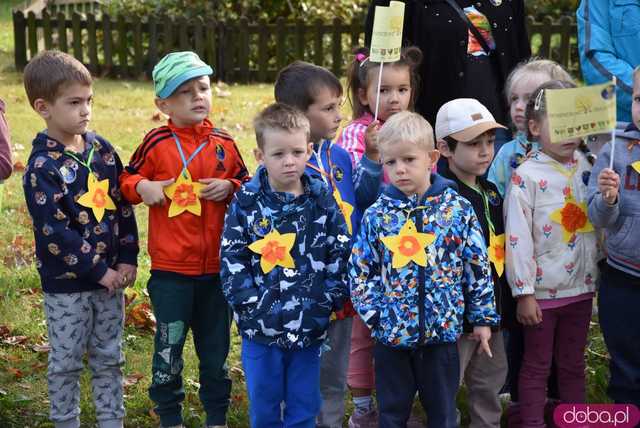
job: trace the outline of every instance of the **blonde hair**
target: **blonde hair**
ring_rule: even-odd
[[[637,80],[640,85],[640,65],[636,67],[633,72],[633,84],[635,84]]]
[[[264,135],[269,130],[274,130],[292,132],[300,130],[304,131],[308,139],[310,136],[310,123],[306,116],[297,108],[281,103],[273,103],[260,112],[255,118],[253,122],[258,147],[263,150],[265,140]]]
[[[529,74],[545,74],[549,76],[549,80],[557,80],[576,83],[570,75],[561,65],[554,61],[546,59],[541,59],[537,57],[533,57],[518,64],[511,72],[507,78],[504,90],[508,106],[511,104],[511,97],[514,84]]]
[[[427,120],[420,115],[416,113],[408,111],[403,111],[393,115],[387,120],[378,133],[378,143],[381,148],[386,145],[401,142],[407,142],[415,145],[422,149],[429,151],[434,149],[434,132],[432,127]]]

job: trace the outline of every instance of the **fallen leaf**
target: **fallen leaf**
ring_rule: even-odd
[[[51,349],[51,347],[49,343],[48,342],[44,342],[46,343],[36,344],[32,346],[33,351],[40,353],[46,353],[50,351]]]
[[[0,339],[3,339],[9,336],[10,334],[10,330],[8,326],[4,325],[0,325]]]
[[[2,342],[8,345],[13,346],[24,344],[28,339],[28,337],[23,335],[18,335],[20,336],[10,336],[4,339],[3,340]]]
[[[126,313],[125,324],[129,326],[133,326],[136,328],[144,330],[155,331],[156,321],[149,303],[143,302],[129,308]]]
[[[16,161],[13,166],[13,170],[17,172],[21,172],[25,170],[25,166],[23,162],[19,161]]]
[[[152,419],[154,422],[158,423],[160,420],[159,416],[157,414],[154,410],[153,408],[148,411],[149,415]]]
[[[218,86],[215,86],[214,88],[214,92],[217,97],[222,98],[226,98],[231,96],[232,95],[230,91],[222,89]]]
[[[16,368],[12,367],[7,367],[7,371],[12,374],[18,379],[23,377],[23,372],[20,370]]]
[[[144,375],[140,373],[134,373],[129,375],[124,378],[123,385],[125,388],[136,384],[143,378],[144,378]]]
[[[38,371],[47,368],[47,364],[43,362],[39,362],[34,364],[30,367],[35,371]]]

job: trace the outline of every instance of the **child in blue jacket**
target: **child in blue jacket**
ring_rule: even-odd
[[[320,347],[326,335],[331,313],[340,309],[348,295],[345,274],[350,241],[344,219],[329,190],[320,180],[305,173],[306,164],[312,152],[312,145],[309,141],[309,121],[299,110],[284,104],[274,104],[265,109],[254,121],[258,146],[254,153],[261,165],[253,179],[236,194],[227,212],[222,241],[222,263],[221,276],[224,294],[235,313],[239,330],[242,336],[242,361],[247,381],[251,426],[255,428],[292,427],[313,427],[321,404],[319,384],[320,370]],[[281,402],[286,406],[281,418]]]
[[[456,428],[455,398],[459,380],[459,363],[456,342],[462,332],[463,315],[473,327],[473,335],[480,343],[480,350],[489,354],[490,326],[497,326],[500,319],[495,309],[492,277],[487,252],[479,222],[470,203],[451,188],[452,182],[429,172],[438,158],[438,152],[434,150],[433,131],[429,123],[416,113],[402,112],[391,117],[381,129],[378,138],[383,165],[391,183],[373,205],[365,211],[361,228],[353,247],[350,263],[351,297],[355,308],[372,332],[375,341],[374,356],[380,427],[405,426],[409,417],[416,390],[428,415],[428,428]]]

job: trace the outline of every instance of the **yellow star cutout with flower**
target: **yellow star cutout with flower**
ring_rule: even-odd
[[[640,174],[640,161],[636,161],[631,164],[631,165],[634,170]]]
[[[351,216],[354,210],[353,206],[342,199],[340,192],[336,189],[333,194],[334,198],[344,217],[348,230],[349,234],[352,235],[352,225]]]
[[[550,218],[552,221],[561,225],[563,232],[563,240],[568,243],[576,233],[584,233],[594,231],[593,225],[589,222],[587,214],[587,207],[585,202],[579,203],[572,197],[565,198],[565,205],[550,214]]]
[[[117,209],[109,194],[109,179],[98,180],[93,173],[89,173],[87,181],[87,192],[82,195],[78,200],[79,204],[88,208],[91,208],[95,217],[99,223],[102,219],[106,209],[113,210]]]
[[[264,273],[268,273],[276,266],[280,266],[286,268],[295,268],[295,264],[290,252],[294,244],[296,237],[296,233],[289,233],[281,234],[275,229],[263,237],[264,238],[254,242],[248,246],[250,250],[262,256],[260,262],[261,267]]]
[[[505,253],[505,234],[496,235],[492,232],[490,235],[490,245],[488,249],[489,260],[494,266],[499,277],[501,277],[504,271]]]
[[[164,188],[165,195],[172,201],[169,208],[168,217],[173,217],[187,211],[197,216],[201,216],[201,210],[200,193],[205,186],[204,184],[192,181],[189,171],[185,169],[184,174],[180,173],[176,181],[172,184]]]
[[[405,266],[411,261],[423,267],[427,265],[427,257],[425,248],[435,240],[435,234],[421,233],[417,231],[416,226],[412,220],[408,219],[401,229],[398,235],[384,237],[380,239],[384,244],[393,254],[392,263],[392,268],[397,269]]]

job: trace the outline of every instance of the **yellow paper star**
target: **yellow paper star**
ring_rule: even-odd
[[[117,209],[109,194],[109,180],[106,179],[98,181],[96,177],[93,173],[89,173],[87,183],[88,190],[78,200],[79,204],[88,208],[91,208],[95,217],[99,223],[102,219],[106,209],[113,210]]]
[[[435,240],[435,234],[430,234],[417,232],[416,227],[413,221],[408,219],[401,229],[398,235],[384,237],[380,239],[393,254],[392,263],[392,268],[397,269],[403,267],[412,261],[421,266],[427,266],[427,258],[425,248]]]
[[[505,253],[505,234],[496,235],[491,232],[490,239],[490,245],[488,249],[489,259],[494,266],[499,277],[501,277],[503,273],[504,269]]]
[[[631,165],[634,170],[640,174],[640,161],[635,161],[637,162],[633,162]]]
[[[295,263],[290,253],[296,238],[296,233],[286,233],[281,235],[278,231],[274,229],[260,240],[254,242],[247,247],[252,251],[262,255],[260,262],[261,267],[264,273],[268,273],[276,266],[280,266],[286,268],[295,268]]]
[[[168,217],[173,217],[187,211],[197,216],[201,216],[201,203],[199,199],[200,193],[205,186],[204,184],[192,181],[189,171],[185,169],[185,174],[181,173],[174,183],[164,188],[165,195],[172,201],[169,208]]]
[[[588,220],[586,203],[578,203],[571,197],[565,199],[565,205],[550,214],[550,218],[552,221],[561,225],[563,232],[563,240],[568,243],[576,233],[582,233],[591,232],[594,230],[593,226]]]
[[[342,199],[340,192],[336,189],[333,194],[334,198],[344,217],[348,230],[349,234],[352,234],[352,225],[351,216],[354,210],[353,206]]]

